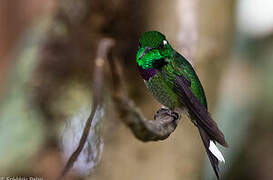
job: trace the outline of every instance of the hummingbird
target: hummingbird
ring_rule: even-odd
[[[197,128],[200,135],[209,159],[218,180],[219,180],[219,162],[225,162],[224,157],[216,146],[216,142],[225,147],[229,147],[223,134],[213,119],[208,111],[207,102],[204,90],[200,81],[194,69],[187,59],[174,50],[163,34],[157,31],[149,31],[140,36],[139,45],[136,56],[136,61],[138,69],[148,89],[156,100],[170,110],[176,112],[186,112],[189,118]]]

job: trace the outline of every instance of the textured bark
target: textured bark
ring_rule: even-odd
[[[124,123],[128,126],[135,136],[138,139],[145,142],[150,141],[154,141],[163,140],[169,137],[169,136],[176,128],[179,119],[179,115],[178,114],[167,109],[162,108],[157,111],[154,117],[154,120],[147,120],[142,114],[132,101],[129,101],[122,97],[114,97],[115,106],[120,118],[121,118]]]

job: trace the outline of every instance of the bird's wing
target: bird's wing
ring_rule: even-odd
[[[174,90],[175,92],[178,96],[181,102],[189,109],[191,117],[192,115],[194,119],[195,120],[197,125],[198,125],[207,133],[211,140],[213,140],[226,147],[227,147],[227,143],[226,142],[223,134],[219,129],[217,125],[214,120],[213,120],[205,107],[204,107],[193,93],[189,85],[188,79],[183,75],[179,76],[177,75],[175,79],[174,86]]]
[[[180,102],[184,104],[188,109],[190,115],[198,129],[204,145],[209,159],[216,175],[219,180],[219,161],[225,161],[221,153],[215,145],[215,141],[222,145],[228,147],[223,134],[219,129],[217,125],[211,117],[207,110],[207,106],[206,97],[202,86],[194,70],[191,65],[184,57],[177,53],[173,62],[172,68],[174,69],[174,74],[172,78],[173,79],[172,83],[172,87],[174,91],[178,96]]]
[[[190,85],[189,86],[192,92],[206,109],[207,109],[207,103],[205,93],[198,77],[196,73],[191,65],[183,56],[178,53],[176,53],[172,65],[175,70],[174,69],[175,74],[181,76],[183,75],[187,81],[190,81]],[[173,78],[174,80],[174,77]]]
[[[218,180],[219,178],[219,161],[224,161],[224,159],[221,153],[217,148],[215,145],[215,141],[226,147],[227,147],[227,143],[226,142],[223,134],[219,129],[217,125],[211,117],[204,105],[200,103],[200,102],[190,89],[189,82],[183,75],[181,76],[176,76],[176,77],[174,85],[174,90],[177,94],[181,102],[188,108],[191,118],[193,118],[196,123],[196,127],[197,126],[204,145],[209,159],[216,175]]]

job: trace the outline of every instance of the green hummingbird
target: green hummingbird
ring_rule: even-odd
[[[209,159],[217,177],[219,180],[219,161],[225,161],[223,156],[216,146],[215,143],[217,142],[223,146],[228,147],[223,134],[219,129],[215,121],[211,117],[207,109],[207,100],[203,88],[197,75],[190,63],[181,55],[172,48],[164,35],[157,31],[148,31],[143,34],[140,39],[136,59],[137,65],[141,75],[148,89],[156,99],[158,101],[169,109],[176,112],[187,112],[187,114],[191,120],[198,129]]]

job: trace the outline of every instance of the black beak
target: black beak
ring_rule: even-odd
[[[139,58],[140,59],[146,54],[153,49],[149,47],[145,47],[144,51]]]

